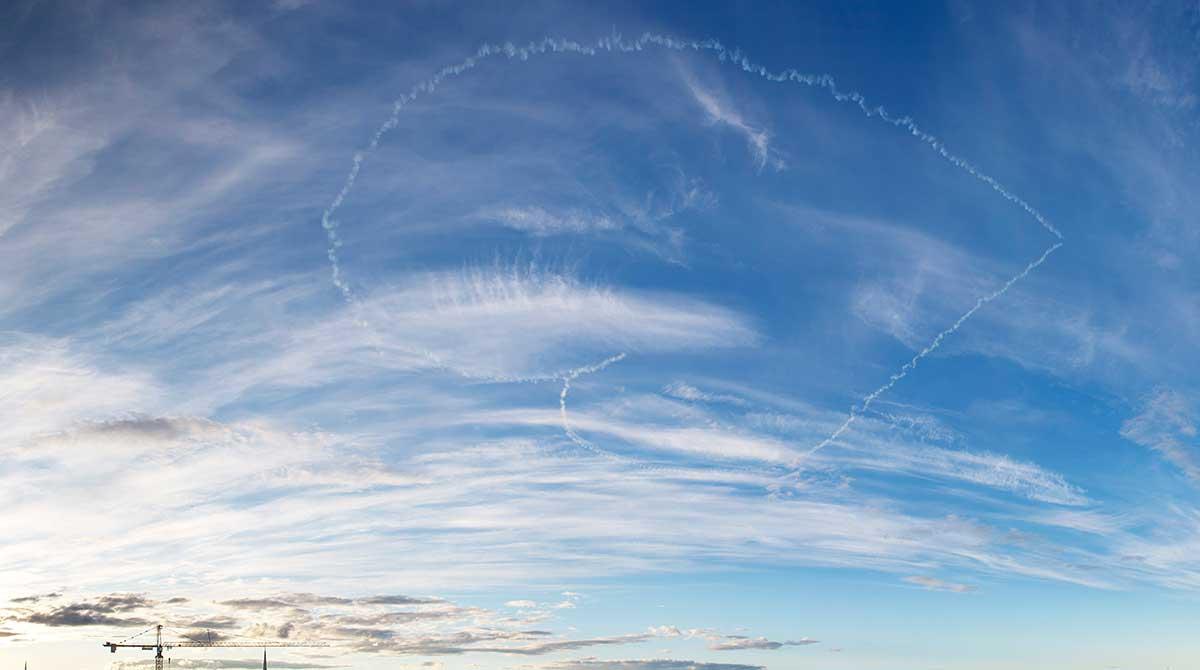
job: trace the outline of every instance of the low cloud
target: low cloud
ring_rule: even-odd
[[[516,614],[458,605],[439,598],[398,595],[348,597],[296,592],[210,602],[208,607],[236,609],[236,615],[214,613],[196,619],[167,618],[174,635],[193,639],[229,640],[233,639],[321,641],[358,653],[415,656],[444,656],[478,653],[535,656],[599,646],[612,646],[646,641],[658,635],[653,631],[603,637],[565,638],[533,626],[562,604],[542,604],[526,601],[537,609]],[[100,625],[112,627],[146,626],[152,621],[124,614],[150,608],[169,609],[167,605],[193,602],[183,598],[156,601],[139,594],[116,593],[81,599],[67,604],[8,610],[7,620],[55,627]],[[233,668],[246,667],[230,660],[233,665],[197,665],[193,667]],[[275,664],[281,667],[307,667],[311,666]],[[191,604],[187,612],[204,605]],[[125,664],[141,668],[140,661]]]
[[[149,599],[142,594],[114,593],[92,599],[55,606],[44,609],[19,609],[9,616],[10,620],[56,627],[146,625],[151,621],[137,616],[126,616],[127,613],[156,606],[157,602]]]
[[[723,663],[714,663],[686,660],[663,659],[641,660],[604,660],[585,659],[579,660],[565,661],[546,666],[546,670],[765,670],[765,666]]]
[[[96,626],[116,626],[145,625],[151,622],[147,619],[136,617],[129,617],[115,616],[95,610],[86,605],[73,604],[51,610],[47,612],[39,612],[33,613],[23,618],[15,618],[15,620],[55,627]]]
[[[9,601],[13,603],[30,604],[37,603],[43,600],[49,600],[58,598],[62,596],[62,593],[56,592],[49,593],[33,595],[13,598]]]
[[[255,670],[262,667],[262,658],[238,659],[201,659],[173,658],[171,662],[172,667],[202,670],[233,670],[242,669]],[[303,661],[299,662],[270,659],[268,667],[299,670],[308,669],[335,668],[342,668],[350,666]],[[132,670],[144,668],[150,668],[154,666],[153,660],[137,660],[135,661],[118,661],[112,664],[112,670]]]
[[[363,604],[374,605],[409,605],[432,604],[444,603],[446,601],[436,598],[418,597],[403,595],[380,595],[356,599],[355,602]]]
[[[660,626],[649,629],[654,636],[669,638],[704,639],[708,641],[708,649],[722,651],[745,650],[774,650],[789,646],[804,646],[818,644],[818,640],[805,637],[793,640],[781,641],[775,641],[761,636],[755,637],[744,635],[728,635],[713,629],[681,629],[675,626]]]
[[[779,641],[770,640],[764,637],[754,637],[731,635],[709,643],[709,649],[725,651],[732,650],[773,650],[788,646],[804,646],[818,644],[818,640],[807,638],[802,638],[797,640]]]

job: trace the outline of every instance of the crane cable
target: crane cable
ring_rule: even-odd
[[[140,632],[130,636],[120,641],[116,644],[122,644],[134,638],[144,634],[155,628],[155,626],[150,626],[150,627]]]

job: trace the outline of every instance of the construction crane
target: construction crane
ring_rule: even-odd
[[[265,647],[327,647],[327,643],[305,643],[266,641],[247,642],[214,640],[210,638],[206,640],[199,640],[191,638],[184,640],[163,640],[163,625],[159,624],[153,628],[156,632],[154,643],[131,643],[130,641],[152,630],[148,629],[119,642],[104,642],[102,646],[108,647],[111,653],[115,654],[118,648],[132,648],[147,651],[155,651],[155,670],[163,670],[164,662],[163,651],[175,648],[193,648],[197,647],[214,648],[264,648],[264,665],[265,663]]]

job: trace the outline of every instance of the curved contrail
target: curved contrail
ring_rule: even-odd
[[[738,49],[730,49],[716,39],[688,40],[652,33],[645,33],[636,39],[627,41],[618,34],[600,38],[589,44],[576,41],[548,37],[519,46],[509,42],[498,44],[485,43],[472,55],[455,64],[446,66],[427,79],[418,83],[393,102],[391,115],[374,133],[366,148],[354,154],[351,167],[339,192],[323,213],[321,221],[329,242],[327,253],[331,266],[332,281],[349,303],[357,298],[344,276],[338,251],[343,245],[335,215],[353,188],[367,155],[375,151],[384,136],[398,125],[400,113],[417,99],[436,90],[445,80],[456,77],[478,66],[482,61],[503,56],[510,60],[526,61],[533,57],[548,54],[572,54],[592,56],[605,52],[634,53],[653,47],[677,51],[711,52],[719,61],[732,64],[747,72],[773,82],[788,82],[825,89],[837,101],[855,104],[866,116],[879,119],[904,130],[920,140],[945,160],[984,183],[1029,214],[1043,227],[1059,240],[1063,236],[1040,212],[995,179],[964,159],[951,152],[939,138],[921,129],[910,116],[894,117],[881,106],[871,106],[863,95],[855,91],[841,91],[831,75],[802,73],[795,69],[772,71],[752,61]]]
[[[595,364],[581,367],[570,370],[561,377],[563,383],[559,398],[561,424],[564,432],[575,445],[592,453],[615,463],[632,467],[638,471],[660,475],[668,475],[674,473],[688,473],[688,469],[672,466],[645,462],[639,459],[628,457],[602,448],[578,434],[570,424],[567,408],[567,399],[572,381],[583,375],[598,372],[626,358],[627,353],[621,353]],[[728,466],[722,469],[729,472],[748,472],[759,475],[763,474],[762,469],[743,466]]]
[[[559,398],[561,423],[564,432],[573,443],[580,447],[607,458],[621,460],[619,456],[600,448],[578,435],[571,426],[568,417],[566,401],[572,381],[582,375],[597,372],[627,357],[625,353],[620,353],[595,364],[581,367],[570,370],[561,377],[563,384]]]
[[[872,106],[861,93],[839,89],[833,77],[827,74],[811,74],[792,69],[774,71],[753,62],[739,49],[730,49],[716,39],[691,40],[647,32],[632,40],[625,40],[618,34],[600,38],[590,43],[548,37],[519,46],[509,42],[498,44],[485,43],[472,55],[455,64],[447,65],[394,101],[390,116],[374,133],[366,148],[354,154],[351,167],[341,189],[322,215],[321,223],[327,234],[332,283],[355,310],[357,323],[369,329],[370,325],[361,315],[356,294],[346,280],[338,251],[343,245],[335,215],[353,188],[367,156],[377,149],[383,136],[398,125],[400,113],[421,96],[431,93],[443,82],[474,68],[484,60],[501,57],[522,61],[545,54],[573,54],[591,56],[606,52],[635,53],[654,47],[667,50],[705,52],[746,72],[776,83],[793,83],[826,90],[837,101],[856,105],[868,118],[877,118],[915,137],[949,163],[985,184],[1027,213],[1057,240],[1043,254],[993,292],[979,298],[974,305],[889,378],[888,382],[863,398],[860,404],[852,407],[845,421],[829,436],[808,451],[810,455],[834,442],[879,396],[892,388],[986,304],[1002,296],[1015,284],[1046,261],[1050,254],[1062,246],[1063,235],[1042,213],[997,180],[949,150],[939,138],[921,129],[910,116],[893,116],[881,106]],[[621,359],[621,355],[596,365],[569,371],[558,378],[565,382],[559,399],[564,429],[576,444],[597,450],[571,430],[566,417],[565,402],[571,380],[595,366],[597,370]],[[518,378],[490,378],[496,381],[545,381],[556,376]],[[445,367],[433,352],[417,351],[438,367]]]

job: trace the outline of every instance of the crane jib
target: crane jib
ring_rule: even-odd
[[[292,647],[325,647],[329,644],[319,642],[313,643],[280,642],[274,641],[215,641],[211,639],[211,633],[208,640],[199,640],[191,639],[184,641],[170,640],[164,641],[162,637],[163,626],[157,624],[154,644],[140,643],[127,643],[131,638],[115,643],[106,641],[101,645],[109,648],[111,653],[116,653],[118,648],[131,648],[146,651],[155,651],[155,670],[163,670],[163,651],[175,648],[195,648],[199,647],[214,648],[264,648],[264,667],[265,665],[265,648]],[[132,637],[137,637],[150,630],[147,630]]]

